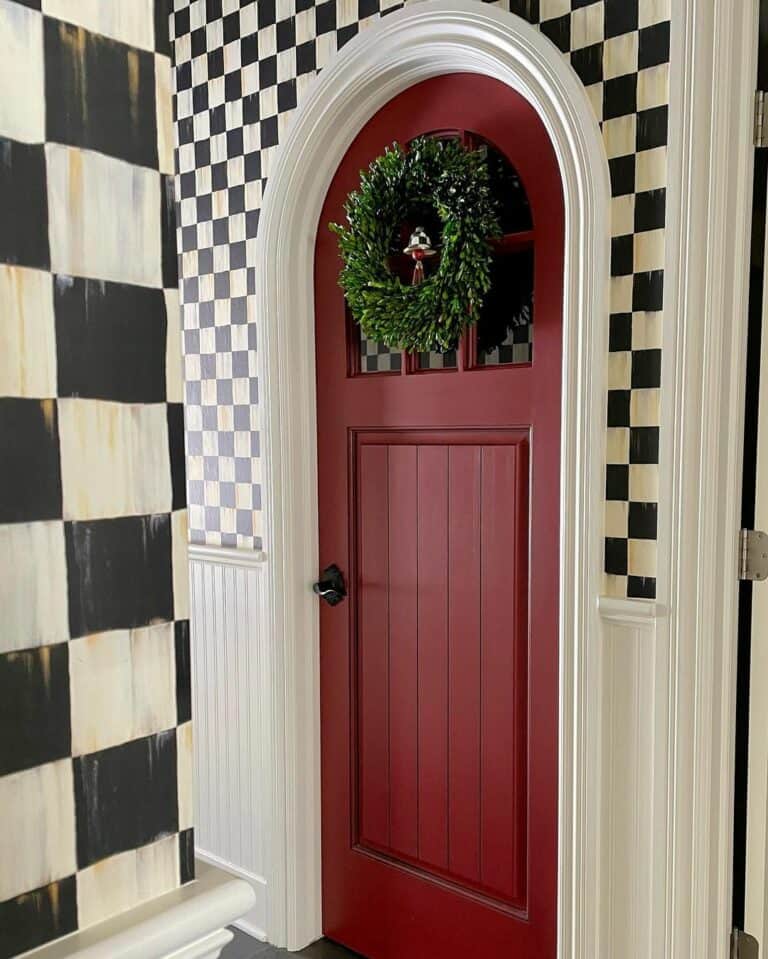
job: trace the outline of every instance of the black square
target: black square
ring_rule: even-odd
[[[198,251],[198,272],[200,276],[211,274],[213,273],[213,248],[206,248]]]
[[[662,270],[635,274],[633,278],[633,295],[632,308],[634,312],[659,312],[663,307],[663,284],[664,276]]]
[[[296,84],[295,79],[290,79],[278,84],[277,91],[277,96],[278,112],[281,113],[287,112],[295,108],[297,104]]]
[[[186,199],[194,197],[196,192],[196,177],[194,171],[190,171],[179,176],[180,192],[180,199]]]
[[[207,81],[193,87],[193,113],[198,114],[208,110],[209,105],[208,90],[208,85]]]
[[[180,146],[194,142],[194,121],[192,117],[181,118],[177,123],[177,129],[179,142]]]
[[[316,29],[316,33],[318,36],[336,29],[336,0],[329,0],[323,3],[318,3],[315,9]]]
[[[81,397],[129,403],[158,403],[166,400],[166,382],[165,365],[167,321],[163,290],[80,278],[56,277],[54,281],[54,303],[57,349],[58,394],[63,397]]]
[[[184,36],[190,32],[190,9],[188,6],[174,13],[174,37],[177,38]]]
[[[640,0],[605,0],[605,17],[604,22],[605,30],[604,34],[607,39],[631,32],[638,29],[639,17],[638,8]]]
[[[204,27],[199,27],[191,32],[190,39],[190,49],[192,58],[194,59],[204,54],[207,48],[206,31]]]
[[[182,227],[182,252],[188,252],[194,250],[197,245],[197,226],[193,224],[188,226]]]
[[[616,464],[609,464],[606,468],[606,500],[611,501],[627,502],[629,494],[629,469],[628,465]]]
[[[315,41],[311,40],[297,46],[296,51],[296,59],[297,77],[316,70],[316,46]]]
[[[276,7],[275,0],[260,0],[257,4],[258,28],[262,29],[276,22]]]
[[[663,228],[665,224],[665,213],[666,191],[663,187],[655,190],[647,191],[636,194],[634,214],[634,227],[636,232],[643,232]]]
[[[628,567],[627,557],[628,549],[628,541],[623,538],[605,537],[605,572],[612,575],[626,575]]]
[[[167,408],[167,421],[169,456],[172,492],[172,510],[179,510],[186,507],[185,460],[184,439],[184,416],[182,403],[168,403]]]
[[[76,889],[76,879],[73,875],[0,903],[0,955],[9,959],[73,932],[78,928]]]
[[[631,73],[623,76],[612,78],[604,82],[603,89],[603,119],[606,120],[635,113],[637,108],[637,73]]]
[[[229,189],[228,194],[228,209],[229,215],[231,215],[245,212],[245,190],[244,185],[239,185]]]
[[[278,124],[277,117],[273,116],[261,121],[260,129],[261,131],[261,146],[264,148],[277,145],[278,141]]]
[[[0,403],[0,523],[27,522],[62,518],[62,494],[57,406],[54,399],[27,399],[3,397]]]
[[[615,277],[629,275],[633,273],[634,260],[634,234],[623,235],[611,238],[611,276]]]
[[[214,273],[214,296],[216,300],[224,300],[229,298],[230,294],[230,276],[228,272]]]
[[[175,637],[175,657],[177,724],[180,725],[191,720],[191,670],[189,620],[176,621],[174,625]]]
[[[241,39],[241,66],[246,66],[258,61],[258,34],[254,33]]]
[[[220,47],[207,53],[208,69],[208,78],[213,79],[224,75],[224,64],[223,47]]]
[[[610,315],[609,350],[611,352],[631,351],[632,341],[632,317],[631,313],[622,313]]]
[[[629,502],[628,531],[629,539],[655,540],[657,535],[657,504],[649,502]]]
[[[227,153],[228,159],[243,155],[243,129],[241,127],[228,131],[226,136],[227,144]]]
[[[634,154],[608,159],[611,181],[611,190],[613,198],[634,193],[635,185],[635,175],[636,159]]]
[[[193,829],[190,828],[179,833],[179,867],[180,881],[182,885],[190,882],[194,880],[195,876],[194,840]]]
[[[630,402],[631,394],[630,390],[617,390],[608,390],[607,407],[607,427],[629,427],[630,423]]]
[[[277,82],[277,59],[276,54],[262,59],[259,63],[259,87],[263,90],[275,85]]]
[[[0,262],[48,269],[50,264],[48,229],[47,182],[44,148],[43,144],[27,144],[0,137]]]
[[[603,81],[603,43],[597,43],[571,52],[571,64],[585,86]]]
[[[658,464],[659,442],[659,427],[631,427],[630,435],[629,460],[631,464]]]
[[[213,192],[227,188],[227,166],[226,161],[222,161],[211,165],[211,185]]]
[[[203,166],[209,166],[211,158],[210,143],[209,138],[204,140],[198,141],[194,144],[195,164],[198,169]]]
[[[161,235],[162,279],[164,288],[169,289],[177,287],[178,283],[178,253],[176,241],[176,209],[174,177],[166,175],[161,175],[161,206],[160,215]]]
[[[354,23],[340,28],[337,32],[337,49],[340,49],[355,36],[358,34],[359,30],[358,24]]]
[[[207,194],[196,198],[196,203],[197,223],[202,223],[206,222],[212,218],[212,194]]]
[[[637,117],[636,146],[638,151],[648,150],[667,145],[668,129],[668,107],[664,105],[639,112]]]
[[[244,97],[242,102],[243,124],[248,125],[252,124],[260,119],[260,102],[258,92]]]
[[[656,580],[652,577],[645,577],[629,576],[627,582],[627,598],[656,599]]]
[[[222,18],[222,0],[206,0],[206,22],[209,23]]]
[[[61,644],[19,651],[0,656],[0,776],[48,763],[69,755],[71,747],[68,644]]]
[[[631,384],[632,389],[640,389],[659,388],[661,384],[661,349],[645,349],[632,352],[632,359]]]
[[[169,21],[173,8],[173,0],[155,0],[154,7],[155,41],[155,51],[162,54],[170,57],[172,54],[169,31]]]
[[[295,20],[293,16],[289,18],[278,22],[276,28],[276,48],[278,53],[288,50],[296,45],[296,39]]]
[[[255,238],[258,234],[259,215],[260,211],[257,209],[246,212],[246,238]]]
[[[65,522],[65,534],[68,580],[70,636],[74,638],[105,630],[131,628],[173,619],[173,604],[170,514],[135,516],[81,522]]]
[[[546,36],[564,53],[569,53],[571,46],[571,14],[565,15],[554,19],[543,21],[540,25],[541,32]]]
[[[510,12],[520,16],[528,22],[532,24],[538,24],[540,20],[540,4],[539,0],[509,0],[509,6]],[[574,0],[573,4],[574,8],[579,7],[579,0]]]
[[[176,86],[178,93],[190,88],[192,85],[192,68],[191,61],[186,61],[186,62],[179,64],[176,70]]]
[[[244,171],[245,181],[250,182],[257,180],[261,178],[261,159],[259,151],[245,155]]]
[[[229,102],[235,101],[240,99],[242,95],[241,72],[238,70],[226,75],[225,78],[225,100]]]
[[[670,21],[666,21],[639,30],[638,53],[638,67],[642,70],[657,65],[669,62],[670,56]]]
[[[222,217],[213,221],[213,239],[214,245],[222,245],[228,243],[229,238],[228,221],[227,217]]]
[[[233,242],[230,247],[230,270],[246,268],[246,246],[245,241],[240,241],[236,242]]]
[[[223,18],[223,42],[225,45],[241,38],[240,23],[239,12],[234,12]]]
[[[362,20],[380,13],[380,0],[358,0],[358,20]]]
[[[73,764],[78,867],[82,869],[117,853],[141,847],[178,831],[177,766],[176,733],[173,729],[84,756],[74,757]],[[94,809],[100,810],[98,817],[91,814]]]

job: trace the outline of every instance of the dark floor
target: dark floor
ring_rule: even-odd
[[[235,938],[221,953],[221,959],[281,959],[281,957],[297,956],[308,957],[312,959],[361,959],[356,954],[327,940],[322,940],[311,945],[299,953],[290,953],[257,940],[234,928]]]

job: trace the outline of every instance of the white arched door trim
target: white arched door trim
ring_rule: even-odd
[[[330,180],[354,136],[373,114],[400,91],[428,77],[460,70],[496,77],[524,95],[539,112],[551,137],[560,164],[566,207],[562,436],[561,558],[560,872],[561,956],[575,955],[576,941],[592,942],[599,803],[594,789],[598,736],[590,736],[589,686],[597,688],[587,637],[597,635],[597,599],[600,588],[603,466],[603,371],[607,346],[607,293],[609,254],[609,184],[607,163],[596,118],[578,77],[547,38],[517,16],[467,0],[431,0],[386,17],[349,43],[319,76],[295,116],[270,177],[260,221],[257,263],[257,310],[262,383],[265,391],[264,478],[270,627],[275,640],[273,716],[279,773],[274,787],[270,890],[270,934],[297,949],[320,933],[320,865],[318,647],[317,600],[308,588],[317,571],[317,529],[313,256],[319,215]]]
[[[601,600],[604,461],[604,371],[607,347],[610,192],[606,159],[597,123],[579,78],[552,44],[525,21],[476,0],[427,0],[385,17],[347,44],[315,81],[291,121],[270,176],[262,210],[256,257],[259,378],[263,401],[264,601],[260,617],[269,648],[264,694],[269,721],[259,748],[266,814],[267,928],[271,941],[297,949],[321,934],[321,912],[318,612],[309,586],[317,574],[317,529],[313,264],[315,234],[326,189],[348,145],[370,116],[398,92],[430,76],[465,70],[495,77],[521,92],[541,114],[559,159],[566,206],[560,562],[560,818],[558,959],[716,959],[725,954],[729,916],[733,751],[731,727],[735,682],[735,576],[743,391],[742,386],[751,147],[748,96],[754,73],[755,0],[737,5],[679,0],[673,24],[669,210],[662,408],[661,493],[659,516],[659,602]]]

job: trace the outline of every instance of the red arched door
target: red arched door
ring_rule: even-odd
[[[521,96],[491,78],[465,74],[433,78],[399,95],[374,116],[351,145],[329,188],[317,235],[315,277],[316,303],[320,565],[338,564],[347,580],[348,600],[333,607],[321,603],[322,830],[324,932],[370,959],[423,959],[466,956],[506,959],[554,959],[556,951],[558,744],[558,593],[561,342],[564,224],[561,181],[552,145],[538,116]],[[496,245],[494,287],[479,325],[449,354],[406,357],[360,339],[337,283],[341,261],[328,222],[342,220],[344,199],[359,185],[359,173],[394,140],[404,143],[423,133],[460,136],[472,145],[486,144],[506,236]]]

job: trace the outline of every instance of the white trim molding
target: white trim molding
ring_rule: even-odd
[[[254,893],[247,883],[200,861],[196,865],[197,880],[174,891],[151,900],[113,918],[24,954],[25,959],[216,959],[234,936],[227,926],[249,910],[253,905]]]
[[[349,42],[319,75],[292,120],[265,193],[256,254],[259,377],[266,397],[264,429],[265,559],[260,630],[270,638],[268,701],[272,761],[265,765],[267,928],[271,942],[297,950],[321,934],[319,639],[317,602],[311,591],[318,558],[313,260],[315,235],[326,190],[347,148],[367,120],[397,93],[430,76],[465,70],[495,77],[526,96],[542,117],[559,160],[566,209],[560,545],[560,741],[558,959],[723,959],[730,911],[736,594],[736,533],[740,483],[750,151],[749,131],[757,0],[682,0],[674,6],[663,383],[658,602],[602,600],[605,371],[608,344],[609,182],[605,151],[593,112],[579,78],[548,39],[520,18],[474,0],[426,0],[387,16]]]
[[[609,175],[599,127],[581,82],[549,40],[519,17],[467,0],[429,0],[388,16],[349,43],[319,76],[294,117],[269,183],[261,213],[256,263],[260,377],[266,395],[264,440],[266,541],[272,558],[267,564],[268,628],[275,645],[273,688],[279,760],[273,770],[269,933],[271,941],[297,950],[321,933],[320,795],[318,611],[309,587],[316,574],[318,550],[317,518],[313,261],[315,232],[328,185],[351,140],[372,115],[400,91],[431,76],[464,70],[495,77],[521,93],[539,112],[552,140],[560,165],[566,209],[562,434],[561,569],[559,956],[597,957],[598,905],[596,898],[600,837],[598,666],[596,637],[600,629],[596,602],[601,582],[604,449],[594,426],[603,420],[609,250]]]

